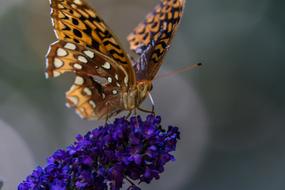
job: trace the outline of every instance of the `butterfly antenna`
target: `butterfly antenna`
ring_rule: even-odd
[[[162,74],[155,78],[155,80],[168,77],[174,76],[180,73],[181,73],[192,70],[201,66],[202,66],[202,63],[198,63],[196,64],[192,64],[181,68],[174,71],[173,71],[166,73]]]

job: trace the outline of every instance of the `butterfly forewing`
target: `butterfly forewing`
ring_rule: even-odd
[[[74,83],[70,89],[66,94],[68,107],[74,107],[81,117],[89,119],[94,118],[98,119],[105,116],[108,111],[111,114],[121,109],[120,104],[120,93],[123,88],[127,89],[131,85],[128,74],[122,66],[110,58],[97,51],[74,43],[63,41],[57,41],[51,45],[46,58],[47,64],[47,71],[46,73],[47,77],[56,77],[65,72],[72,72],[76,74]],[[105,106],[108,101],[109,103],[109,107]]]
[[[163,58],[169,48],[170,43],[180,22],[183,12],[185,5],[185,0],[161,0],[159,4],[155,7],[153,11],[147,15],[144,21],[140,23],[128,37],[129,45],[130,43],[130,49],[135,51],[138,54],[145,60],[143,61],[137,61],[134,65],[134,69],[136,73],[137,80],[153,80],[157,73],[162,63]]]
[[[113,59],[118,64],[122,65],[128,73],[130,80],[131,85],[135,85],[135,75],[132,69],[130,61],[127,55],[121,47],[118,41],[107,26],[104,21],[100,18],[95,10],[91,9],[89,5],[83,0],[51,0],[51,14],[54,27],[56,35],[59,40],[63,40],[74,43],[91,48]]]
[[[148,14],[143,22],[141,22],[127,38],[130,44],[130,49],[135,51],[140,54],[145,50],[152,40],[156,43],[159,39],[162,33],[166,34],[167,38],[171,39],[175,31],[177,24],[179,23],[182,16],[185,4],[185,0],[161,0],[159,4],[155,7],[153,11]]]

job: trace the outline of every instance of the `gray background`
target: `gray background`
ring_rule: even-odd
[[[164,125],[173,124],[179,126],[182,132],[182,140],[178,143],[177,161],[168,165],[160,180],[149,185],[145,185],[143,189],[216,190],[283,190],[285,186],[284,172],[285,150],[284,126],[285,122],[284,97],[285,68],[284,61],[284,0],[238,0],[234,1],[218,0],[187,0],[184,18],[160,73],[170,72],[193,63],[204,62],[204,67],[195,70],[155,81],[153,94],[158,113],[162,115]],[[49,44],[56,40],[50,22],[48,0],[0,0],[0,177],[4,182],[4,190],[16,189],[17,184],[29,174],[35,166],[44,164],[46,157],[58,148],[62,148],[73,142],[75,134],[85,132],[101,124],[94,121],[83,121],[71,110],[64,107],[64,93],[69,87],[73,78],[71,74],[56,79],[44,80],[44,58]],[[129,49],[125,37],[131,30],[158,1],[150,0],[88,0],[92,4],[122,41],[125,49]],[[145,106],[150,106],[147,100]]]

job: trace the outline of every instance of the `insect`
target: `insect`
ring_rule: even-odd
[[[51,0],[50,4],[51,8],[51,17],[55,33],[58,40],[50,45],[46,58],[46,77],[56,77],[66,72],[70,72],[75,73],[75,80],[69,91],[66,92],[67,106],[75,108],[76,112],[83,118],[88,119],[105,119],[115,115],[123,111],[129,111],[130,114],[137,109],[144,111],[140,106],[148,95],[152,101],[150,93],[152,89],[152,83],[160,67],[163,62],[163,58],[169,48],[171,40],[180,22],[185,4],[185,0],[161,0],[151,13],[147,15],[143,22],[141,22],[127,38],[129,42],[131,50],[135,51],[138,55],[137,60],[132,59],[122,48],[118,40],[95,10],[91,8],[84,0]]]

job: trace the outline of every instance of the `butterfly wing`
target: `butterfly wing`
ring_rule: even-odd
[[[121,102],[120,95],[121,91],[128,88],[131,85],[128,74],[125,69],[125,68],[118,64],[112,59],[97,51],[74,43],[63,41],[57,41],[51,45],[46,58],[47,68],[46,77],[56,77],[66,72],[72,72],[76,74],[76,77],[74,83],[66,94],[67,102],[67,107],[74,107],[79,115],[83,118],[92,119],[100,119],[112,114],[119,112],[123,109]]]
[[[126,91],[136,84],[136,80],[133,68],[127,55],[121,47],[117,39],[102,19],[98,15],[96,11],[90,8],[84,0],[50,0],[52,21],[55,33],[59,41],[56,42],[51,45],[46,57],[47,68],[46,77],[56,77],[65,72],[72,72],[76,74],[75,82],[66,94],[68,107],[74,107],[79,115],[84,118],[90,119],[94,118],[99,119],[115,114],[123,110],[121,102],[121,92]]]
[[[153,80],[160,67],[163,58],[169,47],[169,45],[176,31],[181,19],[185,5],[185,0],[161,0],[159,4],[155,7],[153,11],[146,16],[145,20],[138,25],[131,34],[129,34],[127,38],[130,45],[130,49],[134,51],[141,56],[134,66],[135,71],[138,79],[144,79]]]
[[[52,21],[56,35],[59,40],[63,40],[69,42],[78,44],[95,50],[105,55],[110,57],[117,63],[122,65],[128,73],[132,85],[135,84],[135,75],[131,65],[131,63],[127,55],[120,45],[116,37],[112,33],[108,26],[105,23],[98,15],[96,11],[91,8],[84,0],[51,0],[51,13]]]

